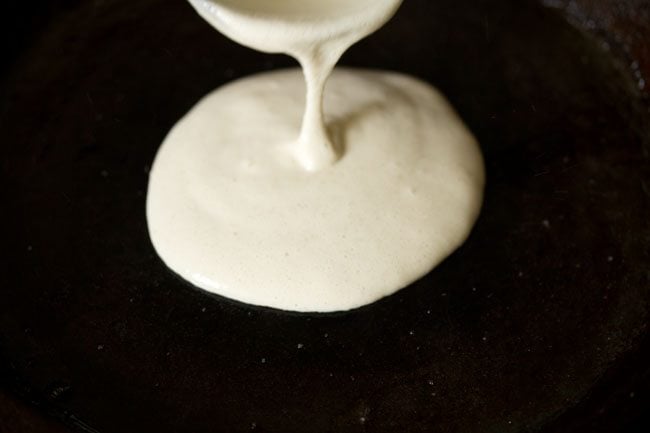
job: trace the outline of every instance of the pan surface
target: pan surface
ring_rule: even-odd
[[[558,12],[531,1],[409,0],[385,28],[344,55],[343,65],[397,70],[428,80],[446,94],[477,137],[485,154],[488,176],[485,207],[472,236],[463,247],[424,279],[391,297],[361,310],[335,315],[299,315],[250,307],[204,293],[175,277],[157,257],[148,238],[144,210],[149,165],[168,130],[202,95],[235,78],[294,64],[286,57],[265,55],[240,47],[216,33],[183,1],[115,0],[77,3],[60,13],[5,74],[0,125],[2,157],[2,267],[0,291],[0,369],[3,386],[83,432],[213,432],[217,431],[320,432],[476,432],[569,431],[574,415],[593,420],[601,406],[585,404],[603,392],[629,392],[620,377],[642,377],[650,364],[647,330],[650,289],[650,150],[649,115],[637,83],[599,41],[571,26]]]

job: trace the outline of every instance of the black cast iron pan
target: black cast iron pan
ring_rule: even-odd
[[[3,71],[0,140],[2,152],[2,270],[0,274],[0,368],[3,390],[0,402],[0,431],[56,431],[46,424],[57,419],[74,431],[103,432],[411,432],[622,432],[647,404],[650,357],[647,326],[650,289],[650,138],[644,76],[650,67],[648,1],[539,2],[514,0],[408,0],[391,24],[345,54],[343,65],[399,70],[430,81],[448,96],[480,141],[487,161],[488,181],[484,211],[469,241],[433,273],[396,295],[361,310],[333,315],[299,315],[250,307],[203,293],[175,277],[156,256],[147,235],[144,207],[149,166],[167,130],[205,93],[237,77],[294,64],[288,57],[264,55],[238,46],[215,32],[182,0],[98,0],[10,5],[17,15],[5,15],[6,66]],[[49,16],[41,18],[38,6],[46,6]]]

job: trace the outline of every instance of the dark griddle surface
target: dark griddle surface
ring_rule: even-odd
[[[468,243],[422,281],[388,299],[358,311],[331,316],[305,316],[252,308],[200,292],[174,276],[156,256],[148,238],[144,211],[148,168],[166,132],[202,95],[236,77],[294,64],[289,58],[265,55],[240,47],[214,32],[183,0],[86,1],[60,15],[24,53],[5,80],[0,123],[2,159],[2,267],[0,293],[0,368],[6,389],[35,401],[43,410],[81,428],[101,432],[325,432],[514,432],[560,428],[556,417],[582,402],[602,377],[616,385],[618,375],[646,368],[650,251],[650,181],[648,115],[633,82],[598,43],[567,24],[559,14],[528,1],[408,0],[393,22],[345,55],[344,65],[393,69],[416,75],[440,87],[476,134],[485,154],[488,172],[485,209]]]

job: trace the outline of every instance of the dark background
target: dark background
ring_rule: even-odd
[[[570,411],[555,431],[568,432],[615,432],[626,433],[650,431],[650,366],[642,364],[650,358],[646,352],[639,354],[637,364],[625,365],[630,372],[629,376],[618,374],[603,378],[594,392]],[[639,0],[620,1],[608,0],[595,1],[583,0],[579,1],[547,0],[546,5],[563,10],[569,20],[610,44],[613,55],[619,58],[622,65],[630,65],[629,73],[636,81],[645,78],[650,84],[650,2]],[[80,2],[68,0],[37,0],[29,2],[5,2],[0,8],[3,23],[1,39],[3,57],[0,73],[4,75],[30,46],[39,34],[47,31],[49,21],[56,18],[58,14],[74,8]],[[69,431],[53,419],[62,417],[60,413],[50,413],[50,408],[43,406],[36,395],[31,395],[28,389],[17,389],[15,384],[0,389],[0,432],[61,432]],[[68,424],[77,426],[82,431],[85,427],[82,421],[64,414]],[[4,371],[0,371],[0,383],[5,382]],[[647,352],[648,342],[641,344],[642,350]],[[583,415],[590,420],[583,422]],[[648,84],[643,91],[647,94]],[[621,380],[628,382],[621,386]],[[595,419],[593,413],[599,414]]]

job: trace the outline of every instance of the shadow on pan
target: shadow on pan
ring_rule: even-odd
[[[364,309],[334,316],[305,316],[253,308],[202,293],[176,278],[159,262],[148,240],[144,210],[148,166],[167,131],[203,94],[235,78],[294,64],[286,57],[265,55],[237,46],[209,29],[183,1],[109,1],[48,3],[48,9],[7,6],[23,13],[6,28],[1,117],[3,230],[0,319],[0,376],[8,397],[0,403],[1,430],[39,425],[38,412],[61,420],[74,430],[106,432],[302,431],[516,432],[637,431],[633,420],[647,408],[649,352],[648,336],[650,183],[648,109],[644,78],[650,69],[648,2],[636,1],[615,8],[607,2],[438,0],[410,0],[388,26],[345,54],[343,65],[400,70],[436,84],[449,98],[482,143],[489,179],[483,215],[467,244],[427,277],[396,295]],[[15,408],[21,400],[35,405],[37,410]]]

